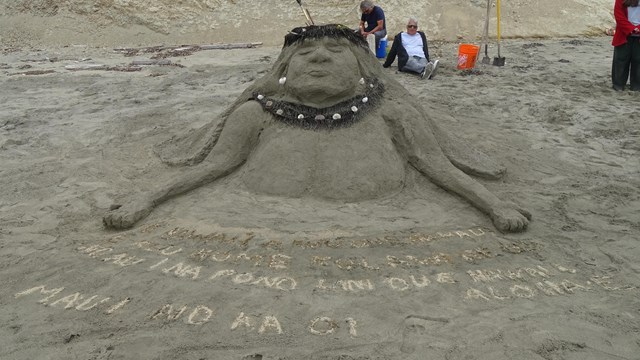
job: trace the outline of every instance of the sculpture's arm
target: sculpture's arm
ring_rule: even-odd
[[[232,172],[245,162],[258,140],[258,136],[264,125],[265,114],[260,105],[254,101],[249,101],[230,114],[215,146],[204,161],[194,167],[189,167],[182,173],[153,192],[151,198],[155,207],[174,196],[179,195],[225,176]]]
[[[175,196],[185,193],[229,174],[244,163],[257,142],[259,135],[265,124],[267,117],[258,103],[253,100],[242,105],[229,116],[216,145],[204,161],[193,167],[187,167],[180,173],[155,189],[134,196],[122,205],[115,205],[116,209],[111,211],[103,218],[103,222],[106,227],[121,229],[130,228],[138,221],[145,217],[157,206]]]
[[[423,123],[421,117],[408,111],[403,111],[390,109],[382,115],[391,130],[394,142],[399,150],[406,158],[411,165],[442,188],[457,194],[491,217],[496,227],[501,231],[521,231],[526,229],[531,215],[526,211],[511,203],[501,200],[478,182],[454,166],[444,154],[435,136]]]

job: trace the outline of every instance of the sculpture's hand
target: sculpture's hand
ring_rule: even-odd
[[[520,232],[526,230],[527,227],[532,217],[531,213],[517,205],[510,202],[501,202],[499,205],[491,209],[490,217],[491,217],[496,228],[502,232]]]
[[[134,224],[148,215],[153,208],[153,202],[146,199],[136,199],[123,205],[113,205],[111,211],[103,217],[103,223],[105,227],[116,229],[127,229],[133,227]]]

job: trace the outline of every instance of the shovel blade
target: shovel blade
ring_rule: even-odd
[[[485,56],[485,57],[482,58],[482,63],[485,64],[489,64],[491,63],[491,59],[490,58]]]
[[[493,65],[496,66],[504,66],[505,64],[505,57],[494,57],[493,61]]]

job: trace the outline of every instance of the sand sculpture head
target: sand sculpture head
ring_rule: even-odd
[[[349,97],[356,94],[359,90],[359,82],[361,78],[370,79],[380,78],[383,74],[376,58],[372,56],[365,40],[351,29],[343,25],[331,24],[296,28],[292,30],[285,36],[283,48],[271,71],[249,87],[248,91],[260,91],[269,96],[301,101],[322,102],[322,98],[332,95],[336,98]]]
[[[307,128],[330,128],[346,126],[360,118],[378,104],[384,92],[384,84],[379,80],[382,75],[377,62],[373,61],[365,40],[344,25],[325,25],[295,28],[287,34],[282,52],[271,72],[250,88],[253,98],[262,104],[265,111],[271,112],[276,119]]]

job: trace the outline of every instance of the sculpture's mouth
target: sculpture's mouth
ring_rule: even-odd
[[[313,71],[309,71],[307,74],[313,77],[323,77],[329,75],[329,72],[325,70],[311,70]]]

